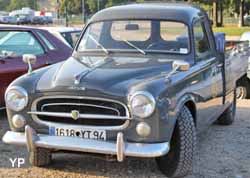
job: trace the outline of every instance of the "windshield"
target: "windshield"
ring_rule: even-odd
[[[64,38],[69,44],[72,48],[74,47],[80,35],[81,31],[73,31],[71,32],[62,32],[61,34]]]
[[[149,20],[124,20],[120,21],[107,21],[94,23],[89,25],[86,30],[79,44],[77,49],[79,52],[90,51],[97,51],[120,52],[125,51],[129,52],[132,51],[140,53],[145,54],[152,52],[161,53],[167,53],[188,54],[190,49],[189,44],[189,34],[188,28],[184,23],[178,22],[169,21]]]

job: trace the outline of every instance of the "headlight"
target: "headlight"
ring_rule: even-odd
[[[154,112],[155,108],[155,100],[153,96],[149,93],[144,91],[139,91],[141,92],[137,92],[133,95],[131,97],[129,102],[131,111],[133,115],[137,116],[141,118],[144,118],[149,116]]]
[[[20,111],[26,107],[28,103],[28,94],[25,89],[15,86],[17,87],[12,87],[8,89],[7,90],[5,94],[5,101],[7,108],[8,108],[15,111]]]

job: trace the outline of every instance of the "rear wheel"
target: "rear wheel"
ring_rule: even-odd
[[[29,160],[32,166],[41,167],[49,165],[51,161],[51,152],[49,150],[42,148],[36,148],[34,151],[29,153]]]
[[[238,82],[236,90],[236,95],[237,99],[246,99],[250,98],[250,90],[249,92],[250,88],[250,82],[246,80],[242,80]]]
[[[188,174],[192,169],[192,165],[194,154],[196,143],[196,131],[193,118],[191,113],[189,109],[185,106],[184,106],[181,111],[178,117],[175,129],[174,130],[173,136],[171,140],[170,149],[169,153],[166,155],[162,157],[156,158],[157,163],[159,168],[162,172],[164,174],[168,177],[182,177]]]

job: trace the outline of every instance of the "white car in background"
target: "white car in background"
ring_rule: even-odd
[[[250,99],[250,67],[249,65],[248,72],[247,77],[246,77],[242,80],[238,81],[237,86],[237,91],[236,89],[237,94],[237,98],[240,99]],[[249,41],[250,43],[250,32],[244,32],[241,36],[239,40],[240,41]]]
[[[41,29],[44,29],[48,31],[62,41],[67,45],[72,48],[74,47],[80,35],[81,31],[81,29],[80,28],[68,27],[41,27]]]
[[[241,41],[250,41],[250,32],[245,32],[241,35],[240,40]]]

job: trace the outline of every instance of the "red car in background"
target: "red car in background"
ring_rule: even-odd
[[[26,27],[5,25],[0,25],[0,108],[4,107],[4,94],[7,87],[12,81],[23,74],[27,73],[28,69],[28,65],[23,62],[22,58],[24,54],[31,54],[36,56],[37,60],[36,64],[32,65],[34,69],[53,64],[67,59],[71,54],[72,49],[64,43],[45,30],[30,27]]]

